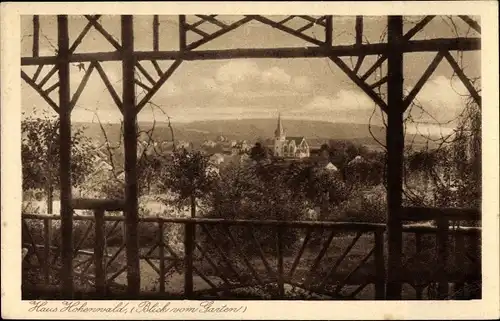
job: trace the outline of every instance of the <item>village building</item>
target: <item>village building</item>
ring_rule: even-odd
[[[281,120],[281,116],[279,114],[277,127],[275,131],[274,148],[274,156],[278,157],[289,158],[303,158],[310,157],[310,151],[309,146],[305,138],[301,136],[297,137],[291,136],[286,136],[286,132],[282,124]]]

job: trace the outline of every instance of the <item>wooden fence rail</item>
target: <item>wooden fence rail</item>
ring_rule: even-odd
[[[364,291],[368,285],[373,286],[370,299],[384,299],[386,294],[386,224],[340,222],[256,220],[235,220],[200,218],[141,217],[138,225],[146,228],[142,248],[147,251],[138,258],[158,274],[158,293],[167,293],[166,284],[169,280],[168,274],[176,272],[183,276],[183,294],[185,298],[194,298],[201,294],[226,294],[235,289],[248,287],[275,288],[277,297],[284,298],[287,294],[287,284],[319,296],[334,298],[353,298]],[[105,215],[105,210],[119,211],[122,207],[120,202],[104,203],[92,207],[93,215],[74,215],[75,224],[88,224],[75,248],[74,269],[84,269],[75,272],[75,276],[90,275],[86,282],[91,284],[95,293],[103,297],[112,294],[112,287],[125,288],[126,281],[118,285],[117,281],[127,268],[122,256],[125,248],[125,231],[117,227],[125,225],[124,217]],[[448,297],[450,278],[447,268],[450,264],[463,264],[465,257],[450,257],[450,251],[465,254],[465,239],[470,238],[469,244],[473,254],[467,254],[469,259],[477,263],[478,243],[481,229],[477,227],[449,227],[453,219],[465,220],[471,217],[460,214],[452,217],[441,214],[433,224],[411,224],[403,226],[403,232],[407,235],[414,235],[415,255],[420,256],[425,249],[423,239],[425,235],[435,235],[436,273],[432,277],[437,284],[437,298],[444,299]],[[59,215],[22,214],[24,228],[23,245],[31,250],[25,261],[31,261],[30,257],[37,258],[43,274],[42,285],[49,286],[51,270],[57,270],[50,258],[52,253],[54,263],[59,254],[50,234],[55,221],[61,220]],[[182,248],[173,249],[171,232],[164,232],[172,226],[180,227],[183,233]],[[44,223],[38,239],[27,222],[31,220]],[[417,300],[423,298],[423,288],[411,280],[405,280],[414,286]],[[433,211],[426,210],[422,220],[434,219]],[[459,279],[453,289],[463,289],[465,281]],[[297,235],[296,246],[292,246],[289,239],[290,235]],[[116,249],[113,254],[107,251],[118,238]],[[81,201],[77,209],[90,207],[85,201]],[[202,289],[196,287],[202,281],[210,287]],[[354,286],[354,290],[347,294],[347,288]],[[450,236],[456,240],[453,246],[450,242]],[[357,250],[352,250],[361,243],[366,242]],[[411,209],[405,213],[414,213],[419,210]],[[354,257],[356,262],[349,263]],[[269,242],[275,244],[269,248]]]

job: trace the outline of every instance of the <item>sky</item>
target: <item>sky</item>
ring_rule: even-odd
[[[292,59],[244,59],[183,62],[171,77],[138,116],[139,121],[166,120],[165,113],[175,122],[189,122],[198,120],[256,118],[276,118],[280,112],[283,119],[303,119],[342,122],[382,124],[382,115],[368,96],[355,85],[345,74],[326,58],[296,58]],[[465,89],[458,78],[452,78],[452,69],[444,59],[416,98],[425,111],[415,108],[411,110],[411,116],[419,125],[410,125],[406,130],[431,133],[448,132],[455,122],[450,122],[463,110]],[[203,49],[298,47],[311,45],[302,40],[258,22],[250,22],[227,34],[198,48]],[[95,70],[72,113],[72,121],[96,121],[98,117],[101,122],[120,122],[121,116],[98,74]],[[457,17],[438,16],[412,39],[424,39],[453,37],[457,33],[461,36],[479,36]],[[408,93],[418,80],[435,54],[405,54],[404,87]],[[40,55],[53,55],[57,41],[56,16],[40,16]],[[175,16],[160,16],[160,50],[178,50],[178,26]],[[134,16],[135,50],[152,50],[152,16]],[[338,16],[334,18],[333,44],[352,44],[354,40],[354,16]],[[364,42],[371,43],[385,41],[386,17],[365,17],[364,28]],[[75,52],[114,51],[113,47],[93,27]],[[30,86],[22,82],[22,109],[29,114],[35,109],[40,110],[49,108]],[[460,60],[468,77],[480,76],[480,52],[465,52]],[[22,37],[21,48],[23,56],[30,56],[32,48],[32,22],[30,16],[23,16],[21,20]],[[107,62],[102,65],[118,94],[121,95],[121,62]],[[120,16],[104,16],[100,20],[104,28],[120,41]],[[71,44],[88,21],[82,16],[69,16],[70,42]],[[76,65],[71,66],[71,91],[75,92],[85,72],[79,70]],[[322,26],[316,26],[306,32],[312,37],[323,40]],[[422,17],[405,17],[404,32],[408,30]],[[359,71],[366,71],[375,60],[376,56],[368,56]],[[308,22],[295,17],[288,25],[297,29]],[[158,77],[150,62],[141,62],[153,77]],[[199,28],[209,33],[218,29],[205,22]],[[226,23],[242,18],[235,16],[219,16]],[[200,36],[188,32],[188,42],[199,40]],[[144,89],[136,85],[138,101],[144,96]],[[28,75],[34,74],[35,67],[22,67]],[[173,62],[165,61],[159,63],[164,71]],[[381,77],[377,71],[368,81],[372,83]],[[57,73],[48,83],[45,89],[57,81]],[[187,16],[187,23],[194,23],[198,18]],[[50,96],[57,102],[57,89]],[[344,59],[350,67],[356,60]],[[39,79],[51,68],[45,66]],[[274,21],[285,17],[271,16]],[[141,82],[148,83],[141,74]]]

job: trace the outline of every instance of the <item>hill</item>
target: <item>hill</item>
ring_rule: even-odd
[[[259,139],[265,140],[273,137],[276,124],[276,119],[245,119],[243,120],[221,120],[199,121],[188,123],[172,123],[176,140],[189,141],[197,145],[206,140],[214,140],[221,134],[229,140],[245,140],[253,142]],[[349,140],[374,148],[379,146],[371,135],[367,124],[335,123],[321,121],[299,120],[285,120],[283,124],[289,136],[304,136],[312,146],[318,146],[330,139]],[[73,123],[74,126],[83,127],[86,135],[94,140],[104,142],[106,138],[103,134],[101,127],[98,123]],[[156,140],[171,140],[171,134],[167,123],[156,122],[152,136]],[[102,124],[108,139],[112,142],[117,142],[120,138],[120,124]],[[376,139],[385,142],[385,128],[378,126],[371,126],[371,131]],[[139,122],[139,129],[146,131],[153,129],[153,123]],[[425,143],[424,138],[415,140],[414,145],[419,145]]]

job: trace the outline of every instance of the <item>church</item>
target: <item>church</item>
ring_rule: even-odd
[[[274,148],[274,156],[278,157],[289,158],[305,158],[310,156],[309,146],[307,142],[304,137],[298,137],[286,136],[286,132],[282,124],[281,119],[281,115],[278,115],[278,120],[277,127],[275,131]]]

